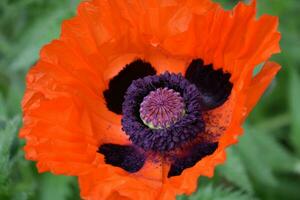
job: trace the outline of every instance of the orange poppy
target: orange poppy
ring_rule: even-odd
[[[240,2],[232,11],[224,11],[220,5],[209,0],[94,0],[80,3],[76,17],[63,23],[61,36],[42,49],[40,59],[27,75],[27,86],[22,105],[24,116],[20,137],[26,139],[25,153],[27,159],[36,161],[39,172],[50,171],[55,174],[78,176],[82,199],[138,199],[149,200],[158,199],[165,200],[174,199],[177,194],[190,194],[195,190],[199,176],[212,176],[215,166],[225,161],[225,148],[237,142],[237,138],[242,132],[242,123],[268,86],[280,68],[278,64],[268,61],[271,55],[280,51],[279,43],[278,18],[265,15],[256,20],[256,0],[249,5]],[[255,76],[253,72],[256,66],[263,63],[263,67]]]

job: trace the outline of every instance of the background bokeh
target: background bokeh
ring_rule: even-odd
[[[284,66],[278,75],[248,119],[245,125],[245,133],[240,139],[239,143],[228,150],[228,157],[225,164],[217,168],[214,179],[200,178],[200,183],[198,191],[190,197],[180,196],[179,200],[247,200],[251,199],[274,200],[300,200],[300,194],[300,61],[300,0],[258,0],[259,15],[265,13],[280,16],[280,29],[282,33],[282,53],[271,58]],[[22,98],[25,86],[24,81],[26,72],[36,62],[41,46],[59,36],[61,21],[75,14],[79,0],[0,0],[0,200],[20,200],[26,199],[39,200],[73,200],[80,199],[76,178],[72,177],[56,176],[49,174],[38,174],[34,163],[25,160],[22,147],[25,143],[17,138],[18,129],[21,125],[21,115],[20,102]],[[231,8],[239,1],[235,0],[218,0],[227,8]]]

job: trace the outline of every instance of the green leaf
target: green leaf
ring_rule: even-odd
[[[7,96],[6,106],[7,112],[9,116],[13,116],[20,113],[21,111],[21,100],[23,96],[24,86],[23,82],[25,81],[19,78],[15,75],[16,77],[12,77],[12,80],[10,85],[9,86],[9,90]]]
[[[290,173],[291,174],[280,174],[277,176],[280,181],[280,183],[276,188],[272,189],[273,197],[272,199],[276,199],[280,200],[284,199],[285,200],[299,200],[300,194],[299,186],[300,184],[300,177],[298,173],[298,175]]]
[[[198,191],[187,199],[190,200],[252,200],[257,199],[252,196],[239,190],[236,190],[232,188],[223,186],[214,186],[211,184],[207,184],[209,185],[201,186],[200,186]]]
[[[11,69],[14,70],[22,69],[30,67],[38,58],[41,47],[47,43],[49,43],[53,38],[57,38],[59,36],[61,24],[62,20],[71,17],[74,13],[73,7],[68,6],[71,5],[70,1],[62,1],[61,4],[57,4],[54,8],[56,8],[50,11],[46,11],[44,15],[38,18],[23,35],[21,41],[17,45],[21,47],[14,58],[11,64]],[[77,1],[71,3],[76,4],[80,1],[76,0]]]
[[[238,150],[250,176],[256,182],[263,185],[269,185],[274,187],[279,184],[274,175],[272,172],[272,170],[268,164],[265,153],[257,144],[255,137],[253,133],[247,130],[246,130],[244,135],[241,138],[237,147]]]
[[[11,155],[10,155],[13,142],[16,135],[16,134],[20,119],[18,117],[10,121],[5,121],[1,119],[0,120],[0,187],[4,184],[6,183],[9,174],[7,170],[10,169],[11,165]]]
[[[71,193],[67,196],[66,200],[81,200],[80,196],[80,192],[77,179],[76,178],[72,178],[69,184],[71,189]]]
[[[267,165],[268,167],[274,171],[281,172],[292,172],[295,168],[297,164],[300,160],[293,156],[281,145],[281,144],[276,141],[274,136],[272,136],[272,133],[268,133],[268,130],[256,129],[248,129],[248,130],[252,137],[256,145],[256,148],[260,151],[263,156],[261,156],[261,157]]]
[[[24,160],[24,154],[21,147],[22,146],[17,138],[17,131],[20,126],[21,121],[19,116],[15,116],[12,120],[6,121],[0,121],[0,185],[0,199],[10,199],[15,200],[32,199],[35,193],[37,182],[35,178],[33,173],[37,173],[33,169],[31,163]]]
[[[40,176],[42,176],[42,177],[39,194],[39,199],[42,200],[54,200],[52,199],[59,200],[64,200],[69,196],[71,195],[72,191],[70,184],[74,178],[73,177],[61,176],[57,176],[47,173]]]
[[[290,139],[291,143],[298,154],[300,157],[300,108],[299,104],[300,96],[300,77],[296,70],[292,68],[291,67],[289,75],[290,79],[290,83],[289,100],[292,123],[291,126],[291,132]]]
[[[16,1],[8,4],[0,5],[4,11],[3,16],[0,21],[0,29],[3,28],[0,32],[0,42],[6,45],[0,48],[0,58],[3,52],[5,56],[4,59],[0,60],[0,67],[7,70],[12,71],[28,69],[38,58],[41,47],[58,37],[60,32],[61,23],[64,19],[69,18],[74,14],[76,10],[75,8],[80,0],[64,0],[58,1],[30,0],[26,1]]]
[[[7,103],[5,102],[2,94],[0,92],[0,120],[6,119],[7,115],[7,109],[5,104]],[[1,128],[1,122],[0,124],[0,130]],[[2,123],[4,123],[3,121]]]
[[[225,177],[227,181],[228,181],[234,184],[235,186],[240,188],[240,189],[249,193],[254,193],[253,187],[252,186],[251,181],[247,173],[246,167],[241,159],[239,154],[235,146],[230,148],[227,151],[227,159],[225,164],[217,168],[221,175]]]

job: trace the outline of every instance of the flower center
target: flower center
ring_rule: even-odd
[[[179,92],[174,91],[173,89],[169,89],[166,87],[164,88],[159,88],[154,91],[152,91],[145,97],[140,105],[140,116],[143,122],[147,126],[152,129],[162,129],[167,128],[174,124],[184,116],[185,112],[185,106],[184,101]]]
[[[146,151],[163,152],[168,152],[181,147],[196,138],[204,132],[205,124],[202,116],[201,101],[201,95],[196,86],[187,80],[180,74],[175,74],[167,72],[159,75],[154,75],[148,76],[134,80],[128,88],[124,97],[124,101],[122,105],[122,129],[129,137],[133,144],[141,148]]]

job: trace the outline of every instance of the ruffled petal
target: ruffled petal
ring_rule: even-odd
[[[54,41],[43,49],[41,53],[41,58],[35,67],[32,68],[27,76],[27,86],[25,95],[22,104],[24,115],[23,122],[23,127],[20,133],[20,137],[25,138],[27,142],[25,147],[26,157],[31,160],[36,160],[40,172],[47,171],[51,171],[58,174],[79,175],[88,172],[92,165],[96,165],[97,154],[97,150],[102,141],[108,140],[118,142],[128,142],[126,137],[122,134],[120,123],[120,118],[109,111],[105,106],[104,100],[101,94],[105,85],[101,83],[101,78],[85,63],[61,41]]]
[[[248,114],[253,108],[257,103],[275,76],[281,68],[282,67],[278,64],[274,62],[268,62],[270,61],[266,62],[261,70],[256,76],[252,78],[250,85],[248,89],[247,94],[248,97],[245,103],[245,112]],[[247,115],[245,115],[246,119]]]

